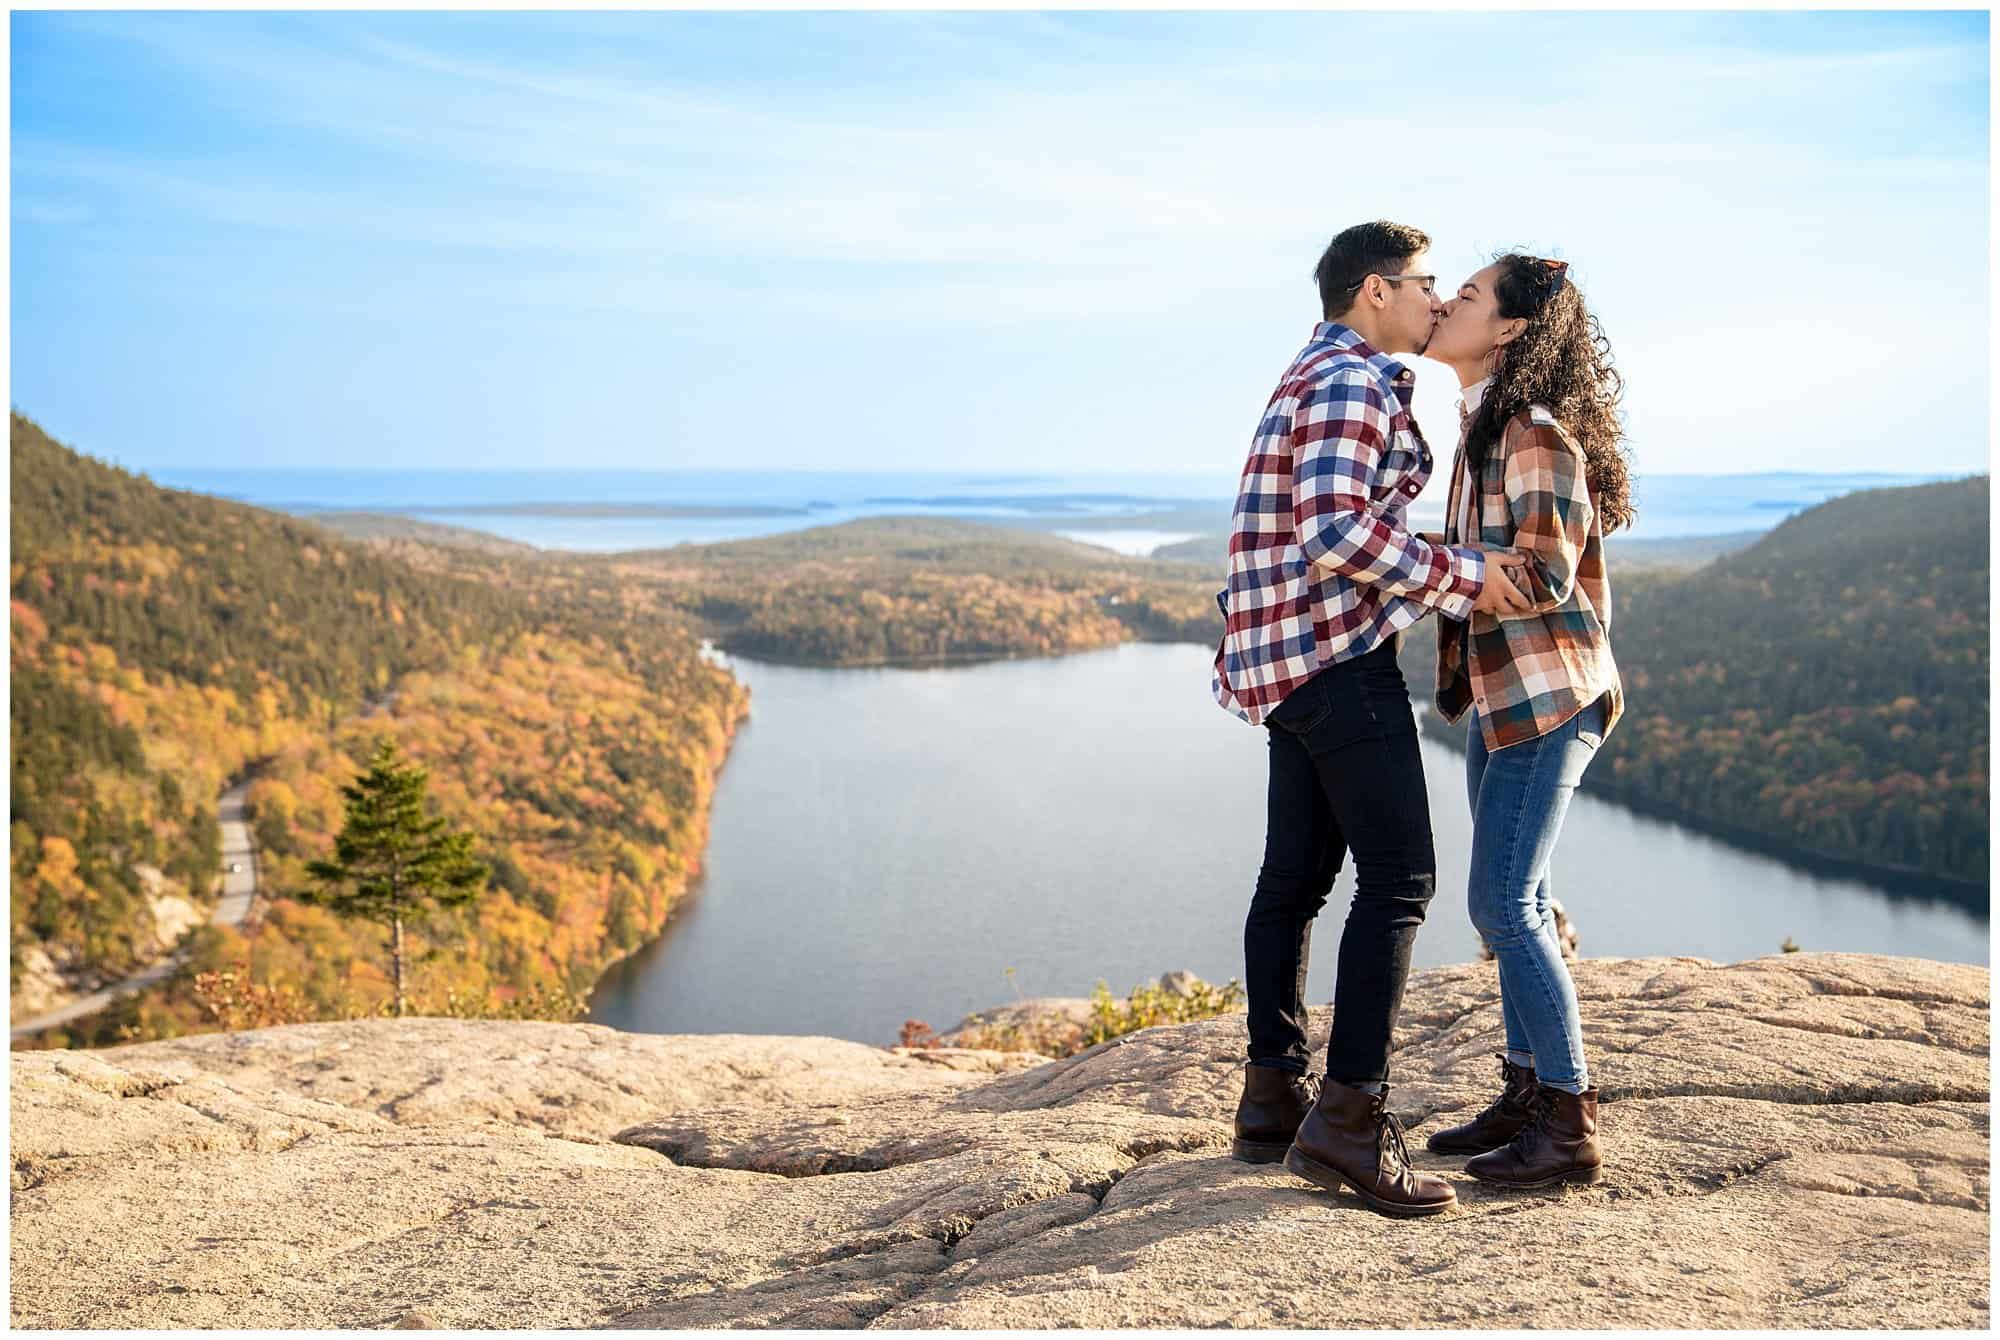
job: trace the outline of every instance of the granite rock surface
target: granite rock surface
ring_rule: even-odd
[[[1483,1187],[1420,1145],[1493,1095],[1501,1030],[1494,966],[1478,963],[1415,973],[1400,1024],[1390,1106],[1406,1117],[1418,1163],[1453,1180],[1461,1208],[1431,1221],[1391,1221],[1270,1166],[1235,1163],[1227,1153],[1244,1043],[1242,1014],[1144,1031],[1060,1061],[999,1052],[886,1050],[824,1038],[636,1035],[590,1025],[419,1019],[306,1025],[97,1050],[19,1052],[12,1057],[11,1322],[22,1327],[1467,1327],[1986,1327],[1988,1323],[1989,976],[1986,969],[1883,956],[1792,953],[1728,966],[1690,959],[1587,960],[1576,967],[1609,1172],[1600,1185],[1535,1193]]]

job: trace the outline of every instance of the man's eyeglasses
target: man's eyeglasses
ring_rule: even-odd
[[[1424,294],[1433,295],[1437,277],[1433,274],[1401,274],[1399,275],[1378,275],[1386,282],[1393,284],[1409,281],[1417,282]],[[1369,276],[1365,276],[1360,280],[1348,287],[1349,291],[1359,290]]]

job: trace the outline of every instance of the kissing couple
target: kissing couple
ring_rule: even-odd
[[[1499,1096],[1469,1121],[1431,1136],[1433,1153],[1473,1155],[1464,1171],[1484,1181],[1523,1188],[1599,1180],[1602,1160],[1574,985],[1558,946],[1550,905],[1548,866],[1572,793],[1623,709],[1622,687],[1608,641],[1612,603],[1602,537],[1633,521],[1626,449],[1616,410],[1622,387],[1602,334],[1563,262],[1503,254],[1440,301],[1423,231],[1380,220],[1339,232],[1315,267],[1322,317],[1265,407],[1238,485],[1212,690],[1221,706],[1268,732],[1269,774],[1266,843],[1245,928],[1249,1053],[1232,1150],[1244,1161],[1275,1162],[1329,1190],[1345,1185],[1376,1211],[1403,1216],[1442,1213],[1457,1203],[1451,1181],[1413,1167],[1399,1120],[1386,1108],[1390,1044],[1417,935],[1436,887],[1436,862],[1415,719],[1397,654],[1401,631],[1437,613],[1436,708],[1449,723],[1467,716],[1466,785],[1474,825],[1466,901],[1471,921],[1497,961],[1506,1041]],[[1456,371],[1463,394],[1442,535],[1412,533],[1406,513],[1433,473],[1433,452],[1411,411],[1414,374],[1397,356],[1420,353]],[[1338,948],[1333,1017],[1323,1077],[1310,1074],[1305,995],[1311,927],[1350,852],[1357,877]]]

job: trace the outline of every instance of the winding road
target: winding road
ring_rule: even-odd
[[[256,859],[243,809],[249,782],[247,778],[221,793],[218,803],[218,818],[221,831],[222,896],[211,918],[212,925],[240,926],[248,917],[256,897]],[[167,978],[186,961],[187,951],[181,949],[136,974],[62,1006],[11,1026],[10,1039],[18,1039],[98,1012],[120,996],[146,988]]]

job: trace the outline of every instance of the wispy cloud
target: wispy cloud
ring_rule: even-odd
[[[1021,349],[1030,330],[1067,365],[1144,378],[1131,361],[1164,330],[1237,342],[1214,355],[1216,397],[1262,380],[1255,368],[1312,316],[1305,273],[1328,232],[1353,219],[1389,214],[1428,226],[1447,275],[1510,243],[1562,249],[1629,350],[1635,422],[1666,422],[1719,315],[1773,367],[1810,361],[1787,347],[1799,332],[1838,325],[1860,288],[1916,285],[1940,260],[1984,273],[1986,39],[1960,19],[1870,27],[1840,16],[1774,26],[1692,16],[1543,16],[1531,41],[1503,16],[706,15],[480,16],[17,15],[14,181],[17,322],[58,320],[64,280],[166,310],[426,321],[549,323],[546,339],[576,349],[600,320],[655,319],[665,340],[706,341],[688,360],[807,321],[856,330],[885,369],[922,341],[984,339]],[[135,97],[122,113],[22,79],[23,50]],[[1977,294],[1914,288],[1944,325],[1977,307]],[[1031,433],[1079,393],[1048,376]],[[1335,73],[1326,51],[1388,52]],[[1561,77],[1506,80],[1540,60]],[[1214,450],[1183,435],[1171,449],[1189,457]],[[1284,330],[1251,349],[1237,332]]]

